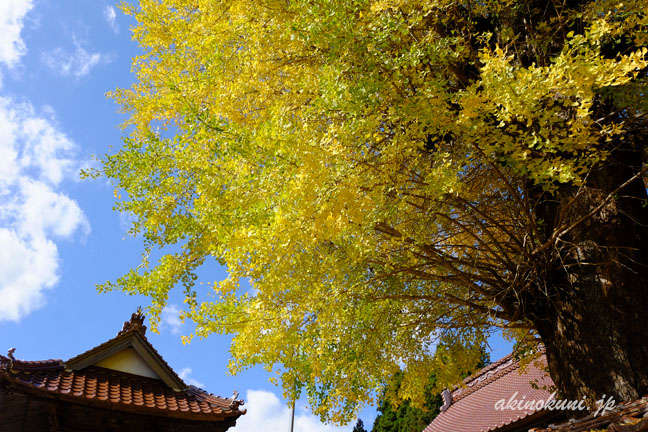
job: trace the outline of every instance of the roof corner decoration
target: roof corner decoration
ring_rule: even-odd
[[[7,353],[7,357],[1,356],[0,354],[0,369],[6,370],[8,371],[12,370],[13,366],[13,362],[15,358],[13,354],[15,352],[16,348],[10,348]]]
[[[245,403],[242,399],[238,399],[239,394],[238,391],[234,390],[233,395],[230,399],[231,401],[229,405],[231,409],[239,409],[237,408]]]

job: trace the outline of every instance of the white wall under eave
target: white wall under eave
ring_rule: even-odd
[[[161,378],[148,365],[133,348],[127,348],[119,352],[96,363],[95,365],[101,367],[124,372],[136,375],[159,379]]]

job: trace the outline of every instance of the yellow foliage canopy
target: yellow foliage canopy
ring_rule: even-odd
[[[533,214],[527,188],[538,188],[550,193],[564,184],[582,185],[591,167],[607,160],[610,142],[624,134],[624,122],[598,118],[596,107],[601,98],[615,98],[615,106],[642,110],[636,95],[645,88],[647,24],[644,1],[583,3],[575,7],[550,5],[543,11],[524,1],[334,0],[140,0],[139,5],[123,7],[137,22],[132,34],[145,52],[132,63],[138,83],[111,94],[127,114],[125,145],[118,153],[104,157],[101,172],[126,194],[116,207],[137,216],[132,232],[142,232],[146,246],[142,265],[103,289],[118,288],[151,296],[153,311],[161,311],[170,289],[180,281],[186,287],[187,316],[197,323],[196,334],[234,333],[232,372],[260,363],[278,371],[288,397],[304,388],[318,413],[332,421],[345,422],[401,364],[407,367],[402,397],[417,395],[434,363],[441,368],[439,387],[458,378],[448,372],[466,370],[479,359],[479,350],[433,360],[433,345],[441,335],[470,346],[493,327],[529,327],[524,315],[512,314],[499,304],[500,296],[525,285],[533,266],[528,263],[552,238]],[[194,287],[196,269],[207,259],[216,259],[230,270],[228,279],[214,283],[210,299]],[[181,246],[150,267],[147,254],[173,244]],[[238,285],[242,278],[250,279],[253,290],[245,293]],[[518,25],[524,18],[533,18],[526,30]]]

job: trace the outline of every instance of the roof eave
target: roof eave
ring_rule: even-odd
[[[80,405],[84,405],[93,406],[102,409],[113,411],[125,412],[135,414],[141,414],[202,422],[225,421],[231,419],[235,420],[242,415],[246,414],[246,410],[239,410],[223,411],[217,414],[210,413],[178,410],[174,411],[166,410],[162,411],[156,408],[146,407],[135,405],[115,404],[107,400],[91,399],[85,398],[81,400],[72,394],[53,393],[49,392],[44,389],[26,385],[13,377],[7,373],[0,373],[0,382],[5,381],[7,387],[12,391],[29,395],[43,401],[58,401]]]
[[[167,386],[176,391],[184,391],[187,387],[185,383],[180,379],[160,357],[147,340],[136,331],[131,331],[120,335],[94,348],[68,360],[65,364],[66,370],[80,370],[93,365],[100,361],[128,348],[133,348],[142,358],[146,363],[160,378]]]

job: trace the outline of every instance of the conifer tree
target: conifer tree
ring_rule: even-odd
[[[358,419],[355,426],[354,427],[352,432],[367,432],[367,430],[365,429],[363,421],[360,419]]]

